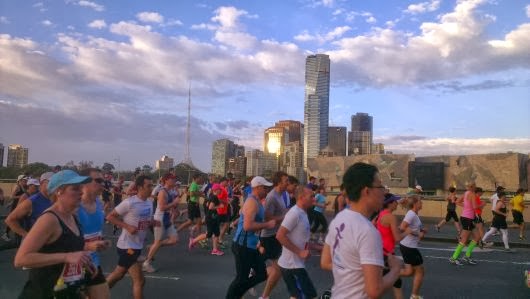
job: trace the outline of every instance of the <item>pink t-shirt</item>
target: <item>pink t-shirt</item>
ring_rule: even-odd
[[[473,208],[472,201],[476,200],[473,193],[470,191],[466,191],[464,195],[463,205],[463,210],[461,216],[470,219],[474,219],[475,217],[475,212]]]

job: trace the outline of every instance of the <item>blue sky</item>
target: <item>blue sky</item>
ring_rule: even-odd
[[[227,137],[250,148],[262,148],[263,130],[281,119],[303,120],[304,63],[307,54],[329,53],[331,61],[330,125],[350,126],[351,114],[366,112],[374,117],[374,138],[395,153],[413,153],[417,155],[464,154],[514,151],[530,153],[530,2],[481,0],[373,1],[308,0],[284,1],[0,1],[0,144],[20,143],[30,148],[30,160],[62,165],[68,161],[93,160],[97,166],[120,157],[122,169],[153,163],[165,153],[179,161],[183,159],[188,86],[192,85],[192,160],[203,170],[210,171],[212,140]]]

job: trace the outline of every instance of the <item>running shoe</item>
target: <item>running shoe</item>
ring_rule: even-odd
[[[477,263],[477,262],[469,257],[463,257],[462,260],[462,262],[466,263],[464,264],[472,265],[476,265]]]
[[[221,256],[224,255],[224,252],[220,250],[212,250],[211,253],[211,255]]]
[[[411,294],[410,299],[423,299],[423,296],[417,295],[412,295]]]
[[[486,242],[485,244],[484,242],[484,247],[487,247],[488,248],[493,246],[494,244],[494,242]]]
[[[193,238],[189,238],[188,246],[188,250],[191,251],[194,247],[195,245],[194,240]]]
[[[482,249],[484,248],[484,243],[481,239],[478,243],[479,248]]]
[[[520,241],[525,240],[526,240],[526,237],[524,236],[519,236],[519,240],[522,240]]]
[[[208,243],[207,240],[202,240],[198,242],[199,246],[204,249],[208,247]]]
[[[463,266],[463,264],[460,260],[451,258],[450,257],[449,262],[452,264],[458,266]]]
[[[150,262],[145,261],[142,265],[142,271],[149,273],[152,273],[156,271],[156,269],[152,266]]]
[[[434,225],[435,230],[438,232],[440,232],[440,227],[438,225]]]
[[[503,251],[505,252],[512,253],[515,251],[510,248],[504,248]]]

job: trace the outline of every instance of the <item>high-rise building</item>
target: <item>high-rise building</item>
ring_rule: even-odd
[[[329,106],[330,76],[330,60],[328,55],[323,54],[307,55],[305,70],[305,87],[304,110],[304,168],[307,168],[307,160],[318,156],[320,150],[327,146],[328,142]]]
[[[5,148],[3,144],[1,142],[0,145],[0,167],[3,167],[4,151]]]
[[[169,170],[173,168],[174,166],[174,159],[166,155],[162,155],[161,159],[155,161],[155,169],[158,170]]]
[[[7,167],[10,167],[21,168],[27,165],[28,163],[29,148],[24,148],[22,145],[18,144],[10,144],[8,147],[7,163]]]
[[[286,131],[287,138],[286,142],[298,142],[303,145],[304,129],[304,124],[298,121],[290,120],[283,120],[276,122],[275,127],[281,127],[285,129]]]
[[[218,175],[225,176],[228,172],[228,167],[229,159],[237,157],[244,156],[244,147],[236,144],[232,141],[228,139],[215,140],[212,146],[212,173]]]
[[[245,157],[247,158],[246,175],[249,176],[261,176],[270,177],[274,172],[278,171],[278,159],[275,154],[266,153],[260,150],[250,150],[252,151],[247,151]]]
[[[334,154],[334,156],[346,156],[347,133],[347,127],[339,127],[335,126],[331,127],[331,125],[328,129],[328,145],[331,150]]]
[[[300,182],[305,182],[305,177],[303,165],[303,150],[302,145],[299,141],[294,141],[286,144],[284,148],[284,153],[282,156],[282,162],[280,163],[282,166],[281,170],[285,171],[287,174],[295,176]]]
[[[244,156],[240,156],[236,157],[230,158],[228,160],[228,168],[227,173],[232,173],[234,178],[237,179],[241,179],[246,176],[247,158]]]
[[[278,158],[282,153],[285,145],[288,138],[287,132],[283,127],[279,127],[275,126],[276,127],[271,127],[266,129],[264,133],[264,153],[275,154]]]
[[[366,113],[357,113],[351,116],[351,131],[348,136],[348,155],[359,155],[370,154],[372,153],[373,135],[373,117]]]
[[[384,144],[382,143],[376,143],[373,145],[373,149],[372,153],[375,154],[385,154]]]

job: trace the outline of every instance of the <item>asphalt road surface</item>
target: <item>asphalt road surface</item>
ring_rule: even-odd
[[[524,283],[524,271],[530,268],[530,248],[518,248],[512,253],[506,253],[497,248],[475,250],[474,257],[479,263],[478,265],[457,267],[448,263],[448,258],[452,253],[456,244],[444,242],[422,242],[420,250],[424,258],[426,274],[421,294],[426,298],[530,298],[530,290]],[[146,298],[224,298],[228,286],[235,275],[234,260],[228,247],[224,256],[213,256],[205,249],[197,248],[188,253],[186,239],[181,234],[181,242],[175,246],[162,248],[156,258],[154,265],[157,269],[156,273],[148,274],[144,293]],[[16,298],[27,278],[27,271],[14,268],[12,263],[16,249],[0,250],[0,298]],[[332,274],[319,269],[319,257],[316,252],[307,262],[307,269],[319,293],[332,285]],[[113,298],[131,298],[130,277],[126,277],[111,290]],[[114,248],[103,253],[102,260],[104,271],[108,274],[115,266],[118,259]],[[272,293],[272,298],[289,298],[282,279]],[[409,298],[411,290],[411,278],[404,278],[404,297]],[[259,296],[263,288],[262,284],[256,287]],[[116,241],[117,237],[109,236],[110,240]],[[244,298],[258,298],[247,294]],[[384,298],[392,298],[389,292]]]

